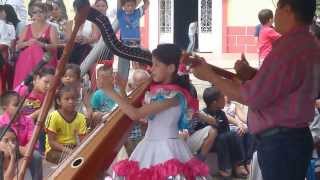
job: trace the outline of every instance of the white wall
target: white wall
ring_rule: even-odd
[[[152,0],[150,1],[149,12],[149,37],[149,49],[151,50],[156,48],[159,42],[159,6],[158,0]]]
[[[228,14],[227,25],[230,26],[254,26],[258,24],[259,23],[258,16],[258,12],[262,9],[271,9],[274,13],[275,11],[275,6],[272,2],[276,0],[226,0],[228,1],[228,5],[227,10],[228,8]]]

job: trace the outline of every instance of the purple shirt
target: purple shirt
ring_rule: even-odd
[[[298,128],[308,127],[308,123],[314,118],[314,110],[315,100],[318,95],[320,90],[319,86],[320,78],[319,76],[320,70],[319,66],[320,62],[320,47],[316,40],[309,32],[308,27],[300,27],[289,32],[281,37],[273,44],[273,48],[265,60],[261,68],[253,79],[246,82],[241,88],[241,94],[244,100],[249,107],[248,118],[248,122],[249,130],[253,133],[259,133],[271,128],[279,127]]]
[[[32,136],[33,130],[34,129],[33,120],[27,116],[21,115],[17,120],[17,121],[13,123],[11,127],[15,132],[17,136],[19,143],[20,146],[24,146],[28,143]],[[4,114],[0,116],[0,126],[3,126],[8,124],[10,120],[9,115],[6,113],[4,113]]]

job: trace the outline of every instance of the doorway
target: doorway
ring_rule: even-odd
[[[183,49],[186,49],[189,43],[188,32],[189,24],[194,21],[198,21],[198,0],[174,0],[174,43]],[[196,38],[196,43],[195,48],[196,50],[198,46],[197,39],[199,38]]]

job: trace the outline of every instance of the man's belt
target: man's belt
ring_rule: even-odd
[[[279,127],[275,128],[269,129],[257,134],[256,135],[257,138],[260,139],[272,136],[278,134],[282,133],[287,134],[291,134],[302,133],[300,134],[306,133],[310,131],[308,127],[302,128],[290,128],[282,127]]]

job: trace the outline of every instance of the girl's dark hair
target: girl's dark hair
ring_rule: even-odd
[[[75,86],[69,85],[62,85],[57,91],[56,93],[54,105],[55,109],[59,109],[60,107],[58,103],[58,101],[60,101],[62,96],[63,96],[64,93],[73,92],[77,92],[77,88]]]
[[[221,91],[220,91],[215,87],[214,86],[212,87],[206,88],[203,93],[203,99],[207,107],[211,106],[210,105],[213,101],[217,101],[222,94]]]
[[[77,10],[77,9],[83,6],[87,5],[91,6],[90,5],[89,1],[74,1],[73,3],[73,7],[76,12]]]
[[[108,4],[106,0],[96,0],[94,4],[95,4],[100,1],[103,1],[108,7]]]
[[[17,97],[19,100],[20,96],[17,92],[10,90],[8,91],[6,91],[1,97],[0,101],[1,107],[7,106],[10,102],[13,97]]]
[[[187,89],[190,93],[190,82],[188,78],[181,76],[180,76],[177,74],[179,65],[180,63],[180,58],[182,54],[182,52],[180,48],[174,44],[161,44],[157,46],[157,48],[152,51],[152,56],[156,58],[162,63],[169,65],[173,64],[175,66],[175,70],[173,80],[172,84],[173,83],[178,85],[181,87]]]
[[[17,28],[17,26],[20,21],[14,9],[11,5],[7,4],[5,4],[4,7],[5,13],[6,11],[7,19],[6,17],[7,21],[8,22],[9,22],[13,24],[16,30]]]
[[[55,74],[55,70],[53,68],[45,67],[43,68],[34,75],[41,77],[39,78],[41,78],[47,75],[54,75]]]
[[[46,4],[41,2],[42,1],[35,0],[34,1],[30,1],[30,3],[28,5],[28,13],[31,18],[32,16],[32,11],[34,7],[37,7],[39,8],[44,12],[42,13],[46,13],[49,8],[50,7]]]
[[[67,70],[71,70],[72,71],[76,74],[77,74],[77,75],[80,80],[81,74],[81,70],[79,65],[75,64],[70,63],[72,64],[67,64],[65,68],[64,73],[65,74]]]
[[[63,1],[64,0],[53,0],[52,2],[52,6],[54,4],[58,6],[60,9],[62,14],[62,18],[67,19],[68,19],[68,18],[65,5]]]
[[[38,77],[41,78],[48,75],[53,75],[55,74],[55,70],[53,68],[45,67],[43,68],[35,74],[32,78],[32,80],[35,80],[37,76]],[[28,84],[28,89],[31,90],[32,90],[34,86],[33,83],[29,83],[31,84]]]

